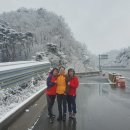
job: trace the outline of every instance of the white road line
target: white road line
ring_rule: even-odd
[[[80,85],[89,84],[116,84],[114,83],[80,83]]]

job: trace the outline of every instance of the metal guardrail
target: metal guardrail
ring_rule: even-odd
[[[19,85],[29,81],[33,77],[35,78],[39,76],[40,74],[41,76],[44,72],[48,72],[50,68],[50,63],[48,62],[34,62],[30,61],[32,62],[22,63],[20,65],[20,62],[13,64],[12,63],[9,67],[8,64],[4,66],[3,65],[1,66],[0,64],[0,87],[3,88],[12,87],[18,84],[19,84]]]
[[[50,62],[46,62],[40,61],[42,62],[34,61],[28,61],[26,62],[5,63],[1,63],[0,66],[0,87],[4,89],[5,88],[11,87],[15,87],[17,83],[18,84],[20,85],[26,83],[32,79],[33,78],[31,77],[36,78],[43,75],[43,73],[45,73],[49,71],[51,66]],[[20,115],[21,112],[31,104],[35,101],[41,96],[42,96],[44,91],[45,91],[45,87],[44,89],[38,92],[36,96],[31,98],[23,105],[18,107],[16,111],[10,115],[0,122],[0,130],[5,129],[12,121],[16,119],[16,117]]]
[[[14,65],[18,65],[21,64],[19,65],[23,64],[34,63],[37,61],[18,61],[14,62],[4,62],[0,63],[0,67],[10,66]]]

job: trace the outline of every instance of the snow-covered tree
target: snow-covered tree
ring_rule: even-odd
[[[33,33],[32,42],[32,44],[31,48],[27,50],[26,55],[26,57],[30,57],[30,55],[34,54],[39,51],[40,52],[45,52],[47,49],[46,43],[52,43],[56,45],[59,51],[60,52],[61,52],[66,56],[66,60],[69,62],[73,63],[73,56],[77,57],[76,59],[81,61],[82,63],[83,59],[83,55],[82,50],[84,49],[84,52],[86,52],[85,56],[90,60],[88,56],[87,55],[87,48],[86,51],[80,42],[76,41],[69,27],[65,21],[63,17],[59,16],[52,12],[47,11],[47,10],[42,8],[36,9],[31,9],[21,8],[16,11],[6,12],[0,15],[0,19],[2,19],[7,22],[8,22],[10,27],[18,32],[27,34],[25,33],[29,32]],[[30,44],[24,44],[25,42],[23,39],[20,43],[22,44],[26,47],[27,49]],[[25,40],[28,42],[31,43],[29,40]],[[88,60],[87,63],[88,65]]]
[[[6,22],[3,22],[3,20],[0,20],[0,44],[1,42],[0,47],[0,59],[2,62],[13,61],[20,60],[24,59],[24,60],[28,59],[31,55],[31,50],[33,42],[33,34],[30,32],[22,33],[18,32],[17,33],[14,29],[10,28]]]

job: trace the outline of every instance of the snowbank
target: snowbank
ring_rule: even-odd
[[[38,85],[36,86],[35,87],[32,83],[31,85],[24,89],[19,88],[21,87],[16,87],[15,90],[12,89],[0,90],[0,122],[1,122],[7,118],[17,110],[22,106],[28,102],[30,100],[36,96],[39,92],[43,91],[46,87],[46,82],[44,79],[43,81],[39,81]]]

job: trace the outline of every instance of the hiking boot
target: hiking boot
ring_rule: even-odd
[[[53,118],[49,118],[49,121],[52,125],[53,121]]]
[[[69,113],[69,118],[72,118],[72,112]]]
[[[74,113],[73,113],[71,118],[74,119],[76,118],[76,114]]]

